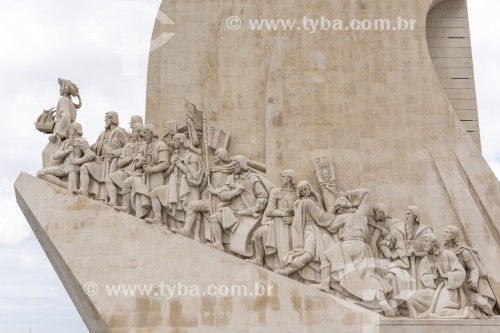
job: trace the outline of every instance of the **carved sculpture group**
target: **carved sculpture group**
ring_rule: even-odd
[[[316,160],[315,166],[321,194],[307,180],[297,182],[294,170],[283,170],[280,187],[275,186],[265,177],[265,166],[239,155],[230,158],[226,149],[229,133],[206,125],[202,111],[186,101],[186,126],[179,128],[174,121],[166,122],[162,137],[152,124],[142,125],[142,116],[133,116],[130,123],[131,133],[120,127],[117,113],[112,111],[105,113],[105,128],[91,147],[83,136],[82,126],[76,122],[76,111],[81,105],[78,89],[70,80],[60,80],[60,99],[55,110],[45,110],[36,125],[39,130],[52,134],[44,154],[44,168],[37,173],[40,178],[138,217],[144,220],[237,256],[318,289],[352,301],[391,317],[405,315],[415,318],[492,318],[498,312],[497,303],[478,253],[460,242],[460,228],[449,225],[444,234],[444,247],[440,243],[430,227],[421,224],[419,207],[411,206],[405,209],[406,222],[393,218],[383,203],[370,206],[370,190],[364,189],[342,192],[336,186],[332,163],[325,159]],[[71,96],[78,96],[78,106],[71,101]],[[209,153],[214,161],[209,165]]]

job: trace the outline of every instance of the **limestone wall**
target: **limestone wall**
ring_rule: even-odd
[[[439,236],[447,225],[459,225],[466,234],[466,241],[479,251],[490,272],[490,280],[499,296],[500,292],[500,266],[496,264],[500,254],[500,189],[498,181],[488,166],[447,96],[432,61],[427,42],[426,23],[430,8],[444,1],[418,0],[340,1],[237,1],[229,2],[212,0],[188,1],[164,0],[160,9],[176,22],[174,27],[156,23],[153,39],[166,31],[175,32],[175,36],[165,45],[151,53],[148,76],[147,121],[159,125],[167,119],[183,120],[184,97],[205,111],[209,122],[231,131],[229,150],[231,155],[242,154],[267,165],[268,177],[277,183],[280,170],[291,168],[298,172],[298,178],[314,181],[313,167],[315,158],[325,155],[334,161],[338,184],[344,189],[367,187],[373,191],[372,202],[386,202],[394,216],[402,219],[404,207],[418,205],[422,212],[422,223],[431,225]],[[316,31],[250,30],[247,19],[260,18],[301,18],[305,16],[312,18],[353,19],[416,19],[416,29],[400,31]],[[242,18],[243,27],[237,31],[226,28],[226,19],[234,14]]]

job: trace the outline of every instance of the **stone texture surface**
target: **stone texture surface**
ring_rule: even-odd
[[[428,14],[436,4],[442,9],[451,9],[461,2],[430,0],[414,1],[400,0],[360,1],[329,0],[297,1],[286,0],[249,2],[245,1],[222,2],[214,0],[186,1],[164,0],[160,10],[175,21],[175,26],[156,23],[153,39],[165,32],[175,32],[175,36],[163,47],[151,52],[148,77],[147,121],[158,125],[171,118],[182,122],[184,97],[204,110],[210,123],[231,131],[229,150],[230,155],[244,154],[252,159],[267,164],[267,176],[277,184],[281,170],[289,168],[296,170],[299,179],[307,179],[316,184],[313,173],[314,159],[325,155],[334,161],[337,182],[343,189],[368,188],[372,189],[372,202],[385,202],[396,218],[404,219],[403,209],[411,204],[421,207],[423,223],[432,226],[437,235],[441,235],[447,225],[457,225],[467,234],[466,242],[479,251],[490,274],[490,281],[496,293],[500,296],[500,267],[497,263],[500,256],[500,185],[477,147],[477,137],[473,140],[467,131],[477,129],[464,126],[462,115],[475,121],[474,111],[463,111],[469,107],[462,102],[453,105],[443,89],[474,88],[473,79],[456,87],[454,80],[439,77],[432,58],[465,58],[470,72],[470,48],[430,49],[427,42],[426,25]],[[306,15],[311,18],[352,19],[383,18],[397,21],[398,17],[416,20],[416,29],[403,31],[318,31],[313,34],[302,31],[265,30],[253,31],[248,27],[248,18],[301,18]],[[226,19],[233,15],[241,16],[244,26],[235,32],[226,28]],[[463,33],[469,33],[465,20],[461,20]]]

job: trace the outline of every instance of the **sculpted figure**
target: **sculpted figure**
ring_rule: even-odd
[[[386,238],[379,244],[382,250],[392,262],[390,263],[385,275],[385,278],[393,288],[393,298],[396,299],[404,300],[409,292],[421,289],[422,285],[420,280],[418,271],[421,258],[427,254],[423,249],[423,236],[433,232],[431,228],[420,223],[420,215],[418,207],[414,206],[410,206],[405,209],[406,221],[404,225],[400,224],[396,226]]]
[[[220,203],[218,196],[224,185],[228,176],[234,171],[233,164],[229,162],[227,150],[223,148],[217,148],[214,153],[214,164],[211,168],[207,168],[205,174],[207,180],[209,181],[205,189],[210,194],[205,197],[202,192],[202,199],[189,202],[187,206],[184,228],[173,228],[172,231],[179,233],[185,236],[189,236],[194,226],[194,239],[201,242],[200,235],[200,214],[212,212],[217,208]],[[211,236],[209,236],[207,240],[211,240]],[[206,234],[210,230],[206,230]]]
[[[257,229],[252,238],[256,251],[256,255],[254,259],[246,259],[257,265],[263,266],[265,258],[266,266],[273,270],[282,269],[286,266],[283,260],[286,254],[292,251],[291,226],[294,214],[294,203],[298,198],[295,186],[295,171],[291,170],[284,170],[281,175],[281,187],[271,190],[269,201],[262,220],[262,226]]]
[[[210,217],[211,230],[213,241],[210,245],[224,251],[223,242],[230,245],[228,250],[244,257],[251,257],[253,254],[250,241],[250,237],[258,224],[261,220],[263,212],[267,204],[269,195],[268,188],[271,188],[265,184],[266,180],[262,177],[249,171],[247,160],[244,156],[239,155],[232,159],[234,166],[234,172],[227,179],[222,189],[218,194],[221,203],[218,211]],[[223,229],[225,233],[223,236]]]
[[[487,274],[479,258],[477,251],[464,245],[459,241],[460,233],[460,229],[455,226],[448,226],[445,230],[443,237],[445,242],[445,249],[453,252],[457,257],[460,263],[464,268],[466,272],[466,277],[462,287],[467,297],[468,303],[475,317],[480,318],[486,318],[495,316],[493,310],[497,302],[487,278]]]
[[[315,192],[311,184],[306,181],[302,181],[298,184],[299,198],[294,205],[294,215],[291,227],[292,250],[284,256],[283,260],[285,268],[274,271],[280,274],[287,275],[297,272],[301,279],[309,283],[315,283],[320,281],[320,256],[324,251],[333,246],[333,240],[332,235],[324,228],[331,224],[331,220],[324,221],[321,217],[322,213],[328,214],[323,209],[321,202],[320,195]]]
[[[328,291],[331,287],[339,291],[346,296],[361,302],[367,306],[381,308],[386,316],[394,317],[396,314],[389,305],[385,296],[392,290],[381,276],[376,273],[377,265],[367,241],[369,204],[369,192],[366,188],[347,192],[345,197],[339,197],[335,203],[335,215],[316,209],[312,205],[308,205],[307,209],[326,225],[331,233],[338,233],[340,241],[321,254],[321,283],[313,286],[321,290]]]
[[[132,115],[129,123],[130,127],[130,128],[133,132],[133,127],[136,123],[137,124],[143,125],[143,121],[142,116],[138,115]]]
[[[91,149],[86,139],[82,137],[83,134],[81,125],[78,123],[71,123],[68,127],[68,139],[64,141],[60,147],[56,152],[54,158],[58,160],[63,160],[62,164],[42,169],[37,174],[38,177],[52,183],[71,190],[77,187],[79,165],[91,161],[95,158],[95,155]],[[68,177],[68,181],[62,180]]]
[[[152,216],[146,220],[148,222],[161,224],[161,218],[162,206],[165,207],[170,224],[170,228],[177,227],[186,221],[186,213],[189,202],[200,200],[200,186],[203,180],[205,167],[200,155],[194,152],[193,148],[185,134],[180,133],[173,135],[173,146],[174,150],[170,159],[170,163],[166,172],[168,179],[168,184],[164,186],[159,186],[151,191],[151,196],[153,211]]]
[[[155,127],[150,124],[148,124],[143,127],[140,134],[144,142],[140,147],[137,155],[135,158],[135,165],[136,171],[132,173],[124,182],[124,206],[116,208],[120,210],[128,212],[135,211],[136,217],[143,217],[147,215],[151,209],[151,203],[150,194],[153,189],[163,186],[165,182],[164,175],[164,171],[168,169],[170,156],[167,145],[158,138],[158,134]]]
[[[56,106],[55,121],[53,136],[59,136],[62,142],[64,140],[68,137],[67,130],[68,132],[68,126],[76,120],[77,111],[82,105],[78,87],[74,83],[69,80],[59,78],[58,81],[60,85],[60,89],[59,92],[61,96]],[[78,104],[74,104],[72,100],[71,101],[71,96],[77,97],[80,102]]]
[[[117,163],[118,170],[114,172],[105,178],[106,187],[109,197],[109,202],[106,203],[113,207],[117,206],[118,188],[123,191],[124,187],[124,181],[136,171],[137,154],[142,143],[139,138],[140,137],[140,133],[143,127],[142,124],[137,123],[132,125],[131,141],[126,144],[122,151]]]
[[[426,255],[422,259],[419,264],[419,279],[422,283],[424,288],[413,293],[411,297],[407,299],[407,304],[411,318],[469,318],[469,313],[467,303],[467,298],[462,287],[466,277],[465,271],[454,253],[448,250],[441,248],[436,236],[431,232],[423,236],[423,250]]]
[[[395,227],[403,224],[403,222],[390,216],[389,212],[385,204],[381,203],[378,203],[372,207],[373,217],[373,221],[369,221],[369,226],[368,224],[369,232],[370,246],[373,254],[375,258],[383,259],[390,258],[390,251],[384,253],[385,248],[380,248],[380,244],[384,239]]]
[[[57,159],[54,159],[54,155],[59,148],[62,141],[66,140],[68,136],[68,128],[70,124],[76,121],[77,111],[82,105],[79,94],[79,90],[77,86],[69,80],[65,80],[60,78],[58,80],[60,87],[59,91],[60,97],[58,101],[57,106],[44,111],[39,117],[35,123],[35,127],[40,131],[44,133],[52,133],[49,137],[49,142],[42,152],[43,167],[55,166],[59,164]],[[74,104],[71,99],[71,95],[77,97],[79,101],[78,104]]]
[[[118,169],[118,159],[124,147],[129,140],[128,133],[122,128],[118,126],[119,124],[118,114],[114,111],[110,111],[105,114],[105,130],[99,136],[95,144],[90,147],[96,154],[96,160],[83,164],[80,168],[80,188],[74,192],[88,197],[91,192],[95,199],[105,201],[104,186],[104,182],[106,177]]]

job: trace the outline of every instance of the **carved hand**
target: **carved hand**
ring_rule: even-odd
[[[469,279],[468,284],[471,290],[472,289],[473,291],[477,291],[478,287],[478,281],[472,280],[474,279]]]

